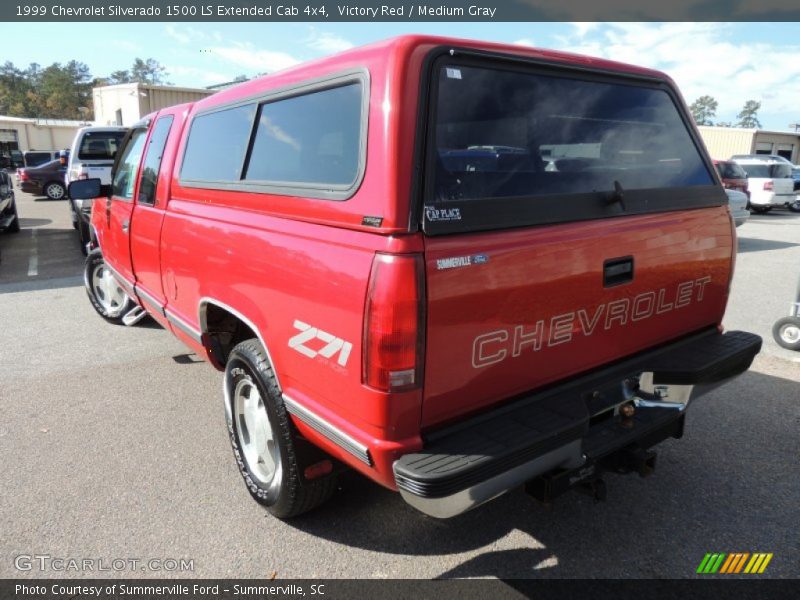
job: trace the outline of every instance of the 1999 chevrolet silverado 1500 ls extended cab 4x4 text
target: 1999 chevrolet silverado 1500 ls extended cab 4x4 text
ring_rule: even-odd
[[[604,471],[650,473],[655,463],[654,444],[682,434],[686,410],[695,397],[745,371],[760,348],[761,338],[744,332],[721,332],[737,245],[724,191],[674,84],[662,73],[597,59],[513,46],[410,35],[350,51],[232,87],[198,102],[160,110],[131,127],[116,158],[110,190],[91,179],[71,184],[71,197],[92,198],[93,249],[86,264],[89,297],[103,317],[133,323],[145,311],[223,373],[225,412],[236,461],[251,494],[282,519],[311,509],[332,494],[337,473],[346,465],[393,490],[421,511],[441,518],[456,515],[522,484],[545,501],[574,485],[595,483]]]

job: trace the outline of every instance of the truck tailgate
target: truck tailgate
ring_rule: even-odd
[[[717,323],[725,308],[734,251],[730,220],[726,206],[487,232],[427,237],[425,252],[428,312],[422,427],[439,424],[682,336]]]

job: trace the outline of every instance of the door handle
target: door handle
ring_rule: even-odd
[[[623,257],[605,260],[603,266],[603,283],[604,287],[612,287],[633,281],[634,269],[634,260],[632,256]]]
[[[130,225],[130,221],[129,219],[122,221],[122,230],[124,233],[128,233]]]

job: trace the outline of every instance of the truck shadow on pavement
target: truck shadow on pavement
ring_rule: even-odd
[[[689,409],[684,438],[661,443],[655,474],[644,480],[635,475],[607,475],[608,497],[602,504],[575,492],[563,495],[549,510],[518,489],[472,511],[447,521],[427,517],[404,503],[399,495],[383,489],[354,473],[343,480],[340,491],[325,507],[286,524],[310,534],[341,544],[378,552],[410,556],[428,556],[443,568],[437,577],[496,577],[501,579],[552,577],[692,577],[706,551],[763,551],[776,553],[770,568],[770,576],[795,576],[800,552],[791,532],[795,531],[800,489],[796,484],[796,458],[800,453],[797,429],[800,418],[800,382],[751,371],[698,401]]]
[[[768,240],[757,238],[738,237],[738,253],[755,252],[795,247],[800,245],[800,244],[773,240]]]

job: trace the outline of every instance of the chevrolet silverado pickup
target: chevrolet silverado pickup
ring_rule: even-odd
[[[655,466],[655,444],[683,434],[686,415],[697,397],[747,370],[762,343],[758,336],[721,328],[734,266],[737,239],[722,185],[674,82],[660,72],[588,57],[513,46],[427,36],[403,36],[315,61],[235,86],[194,103],[158,110],[129,129],[116,156],[110,188],[94,178],[70,184],[71,198],[94,198],[85,282],[92,305],[106,319],[131,325],[147,313],[223,373],[224,412],[236,464],[251,495],[277,517],[288,518],[314,508],[334,493],[337,475],[348,467],[399,493],[405,501],[430,516],[449,518],[521,486],[544,502],[578,486],[601,496],[605,472],[650,474]]]

